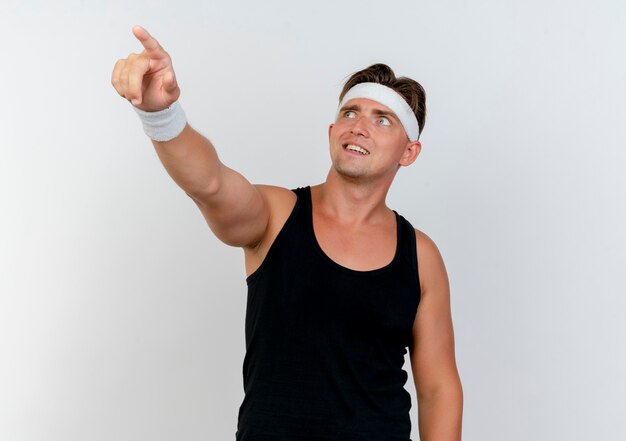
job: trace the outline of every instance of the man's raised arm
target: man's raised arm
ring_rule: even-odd
[[[221,163],[211,142],[190,126],[177,100],[180,94],[170,56],[146,30],[136,25],[132,32],[145,48],[141,54],[131,54],[125,59],[117,60],[112,75],[112,83],[117,92],[132,103],[143,122],[145,131],[151,139],[161,161],[172,178],[198,206],[214,234],[223,242],[233,246],[252,247],[260,240],[268,225],[269,209],[259,190],[240,174]]]

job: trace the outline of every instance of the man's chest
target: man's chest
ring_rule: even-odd
[[[338,264],[347,268],[359,271],[368,271],[384,267],[392,261],[396,252],[397,242],[397,233],[395,225],[355,230],[349,230],[329,221],[324,220],[320,218],[313,221],[314,236],[317,243],[326,256]]]

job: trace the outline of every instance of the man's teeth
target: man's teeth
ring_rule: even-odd
[[[370,153],[360,147],[355,145],[347,145],[345,148],[349,150],[357,151],[358,152],[362,154],[367,155]]]

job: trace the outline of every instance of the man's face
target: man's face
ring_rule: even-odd
[[[341,108],[336,120],[329,128],[329,139],[331,159],[335,169],[339,174],[353,178],[372,178],[387,176],[392,179],[400,165],[406,166],[412,163],[418,155],[421,146],[419,141],[409,142],[404,128],[393,111],[383,104],[364,98],[356,98],[349,101]]]

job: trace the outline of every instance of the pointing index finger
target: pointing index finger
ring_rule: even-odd
[[[132,30],[135,36],[141,43],[151,58],[159,58],[166,54],[165,52],[156,39],[149,34],[147,30],[137,24]]]

